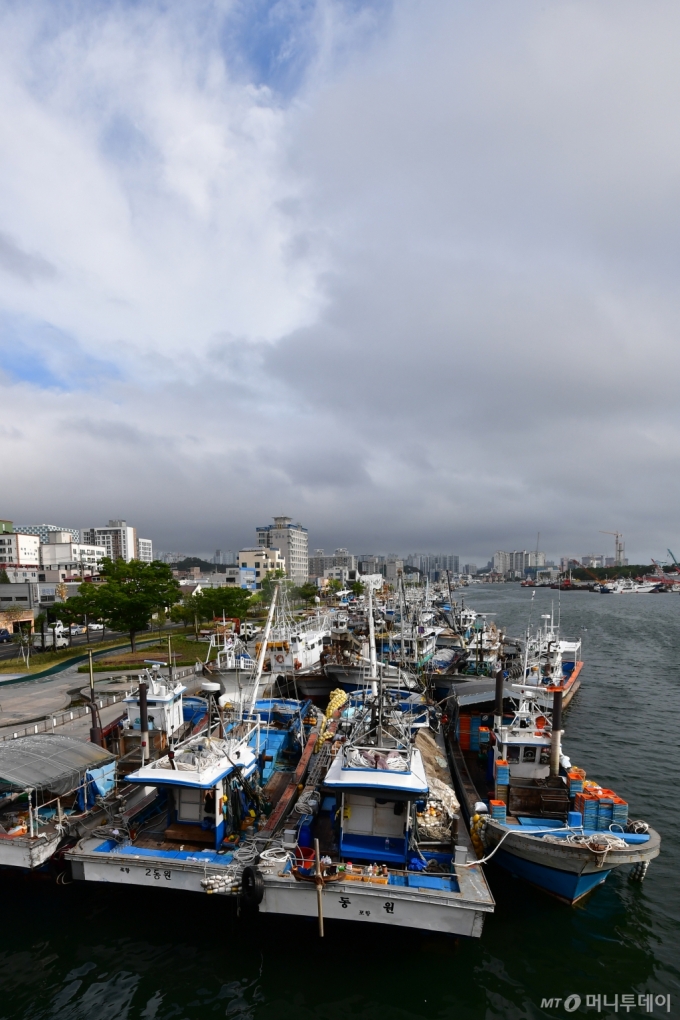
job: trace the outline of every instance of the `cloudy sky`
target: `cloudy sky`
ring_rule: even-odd
[[[680,8],[676,2],[481,0],[215,0],[122,2],[9,0],[0,9],[0,516],[24,523],[100,524],[121,515],[163,549],[200,553],[253,541],[254,527],[283,512],[309,526],[311,547],[455,552],[483,563],[496,548],[543,547],[553,555],[613,550],[613,540],[599,530],[622,530],[632,562],[664,557],[667,545],[680,551],[679,496],[680,270]]]

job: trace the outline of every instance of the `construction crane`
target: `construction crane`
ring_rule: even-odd
[[[615,566],[624,566],[624,552],[625,548],[623,540],[623,534],[618,532],[605,531],[601,530],[600,533],[609,534],[615,536]]]
[[[680,568],[680,565],[676,559],[673,553],[669,548],[667,551],[671,559],[673,564],[676,568]]]

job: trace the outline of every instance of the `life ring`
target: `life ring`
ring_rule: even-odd
[[[280,653],[276,653],[275,660],[278,664],[282,664],[284,661],[284,655]]]
[[[261,903],[264,896],[264,882],[262,874],[258,869],[252,866],[248,866],[244,868],[242,876],[242,895],[244,900],[251,905],[256,906]]]

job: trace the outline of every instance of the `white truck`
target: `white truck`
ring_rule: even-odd
[[[65,648],[69,646],[68,636],[67,638],[68,630],[64,626],[61,620],[55,623],[45,627],[44,642],[45,648],[52,648],[56,649]],[[43,639],[41,631],[36,631],[33,636],[33,644],[36,649],[42,649],[43,645]]]

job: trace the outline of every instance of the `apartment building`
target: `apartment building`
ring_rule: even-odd
[[[38,536],[41,544],[48,544],[50,534],[68,532],[70,536],[69,541],[79,544],[81,540],[80,529],[61,525],[47,524],[36,524],[32,525],[15,525],[14,530],[24,534]]]
[[[278,550],[286,565],[286,573],[296,584],[302,584],[306,582],[309,576],[308,531],[298,523],[293,525],[291,517],[274,517],[274,524],[256,528],[259,549],[274,549]]]
[[[89,545],[73,542],[71,532],[49,532],[49,541],[40,545],[40,561],[45,581],[65,581],[75,577],[81,578],[98,576],[102,561],[107,553],[102,545]]]
[[[0,535],[0,569],[5,571],[10,583],[24,583],[37,582],[40,568],[40,541],[38,537],[33,535],[27,535],[14,531],[2,531]]]
[[[237,556],[237,570],[255,570],[255,588],[259,589],[267,574],[279,570],[286,572],[286,562],[279,549],[259,546],[240,550]]]
[[[105,555],[112,560],[122,559],[126,562],[137,559],[147,562],[153,562],[152,540],[139,537],[135,528],[128,525],[125,520],[110,520],[107,526],[95,527],[83,530],[82,539],[84,544],[101,546],[106,550]]]

